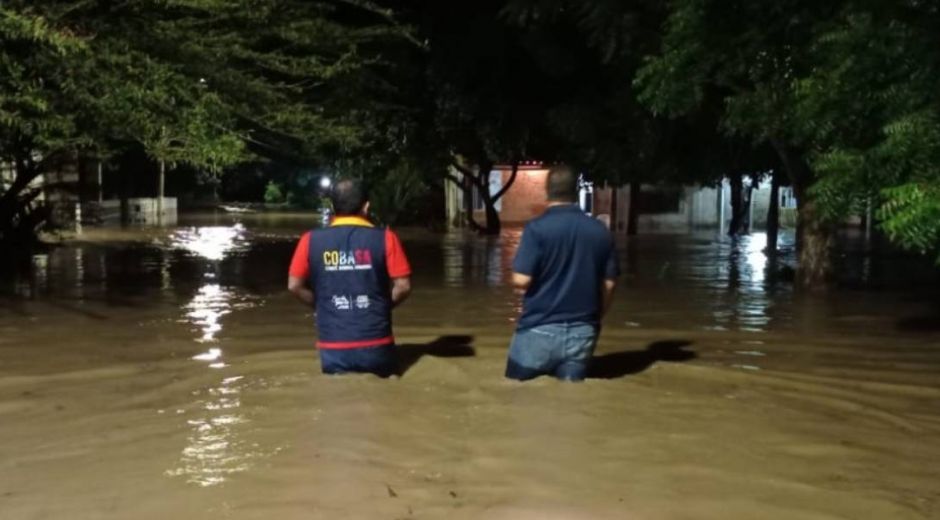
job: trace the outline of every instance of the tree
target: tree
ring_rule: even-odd
[[[847,214],[864,214],[867,207],[875,207],[878,224],[891,240],[903,247],[940,258],[940,152],[940,94],[935,87],[940,79],[940,55],[937,51],[940,7],[934,3],[896,1],[882,3],[848,2],[831,22],[824,25],[813,47],[817,67],[795,83],[797,121],[801,132],[814,143],[811,161],[820,179],[811,191],[821,203],[824,217],[836,221]]]
[[[530,35],[509,23],[501,14],[505,1],[425,2],[415,14],[420,35],[429,41],[425,59],[429,113],[427,121],[434,129],[433,145],[446,151],[450,165],[458,174],[447,174],[448,179],[463,190],[465,202],[471,204],[474,190],[485,207],[486,221],[482,226],[473,220],[471,205],[467,207],[468,225],[488,234],[499,233],[501,225],[495,204],[515,180],[516,167],[506,183],[495,193],[491,193],[490,176],[495,164],[517,165],[522,160],[536,157],[545,160],[544,150],[551,149],[546,143],[546,111],[562,93],[557,73],[542,66],[536,54],[540,49],[529,40]]]
[[[75,133],[75,121],[71,114],[59,112],[58,105],[62,98],[48,79],[61,77],[63,61],[83,52],[85,43],[75,35],[52,26],[42,17],[15,11],[8,7],[0,7],[0,162],[13,166],[13,179],[0,195],[0,242],[19,242],[33,236],[48,214],[34,204],[42,191],[32,185],[42,171],[59,157],[54,153],[36,154],[39,150],[60,150],[79,145],[83,140]]]
[[[750,143],[720,135],[714,108],[709,106],[680,118],[671,118],[653,114],[639,100],[632,82],[646,55],[658,51],[660,39],[658,29],[666,18],[665,3],[653,1],[631,2],[575,0],[510,0],[503,14],[538,41],[543,61],[559,74],[554,80],[564,86],[564,95],[556,98],[547,110],[547,125],[553,145],[554,158],[572,163],[593,180],[617,187],[630,184],[631,198],[628,234],[635,234],[639,207],[639,192],[642,184],[716,184],[731,167],[746,168],[754,164],[758,155]]]
[[[17,178],[0,198],[0,239],[6,239],[35,195],[23,191],[57,156],[80,153],[103,155],[141,145],[160,165],[184,162],[199,168],[214,170],[261,156],[300,163],[325,162],[363,150],[379,149],[398,138],[383,124],[397,108],[386,106],[388,65],[382,58],[383,50],[395,45],[411,45],[408,29],[397,25],[388,12],[367,2],[273,0],[262,5],[246,0],[173,0],[158,2],[15,0],[0,6],[0,64],[6,74],[0,81],[0,156],[17,165]]]
[[[820,287],[831,275],[830,251],[835,225],[861,201],[883,196],[883,225],[899,243],[922,249],[936,248],[936,224],[912,224],[903,208],[915,207],[929,215],[933,197],[924,187],[935,175],[928,165],[936,150],[931,135],[936,135],[936,93],[929,86],[938,79],[936,47],[937,7],[931,3],[846,1],[821,3],[798,0],[756,2],[704,0],[681,0],[673,4],[660,52],[650,58],[636,78],[642,100],[656,112],[673,115],[688,113],[716,95],[722,100],[721,125],[727,133],[773,146],[799,200],[798,244],[800,248],[799,280],[804,287]]]

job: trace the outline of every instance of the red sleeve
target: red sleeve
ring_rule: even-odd
[[[389,277],[396,278],[410,276],[411,272],[411,268],[400,241],[397,235],[388,228],[386,231],[386,261]]]
[[[309,250],[310,232],[307,232],[300,238],[292,258],[289,270],[289,277],[306,278],[309,276]]]

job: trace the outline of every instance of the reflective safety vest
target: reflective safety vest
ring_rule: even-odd
[[[310,232],[309,252],[310,284],[314,292],[319,340],[318,347],[324,349],[358,348],[394,344],[391,322],[391,282],[388,272],[386,254],[386,229],[373,226],[364,219],[356,217],[337,217],[329,227]]]

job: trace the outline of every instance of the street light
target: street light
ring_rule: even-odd
[[[332,180],[327,176],[325,176],[320,179],[320,185],[321,189],[326,190],[330,188],[332,184]]]

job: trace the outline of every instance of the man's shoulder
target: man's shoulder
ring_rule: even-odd
[[[547,213],[539,216],[529,222],[525,228],[533,228],[537,230],[554,228],[561,229],[575,226],[598,232],[607,233],[608,230],[604,223],[580,211],[579,212]]]
[[[605,237],[610,235],[610,231],[607,225],[605,225],[602,221],[598,219],[585,214],[584,217],[585,226],[586,226],[592,231],[596,232],[597,234],[605,236]]]

